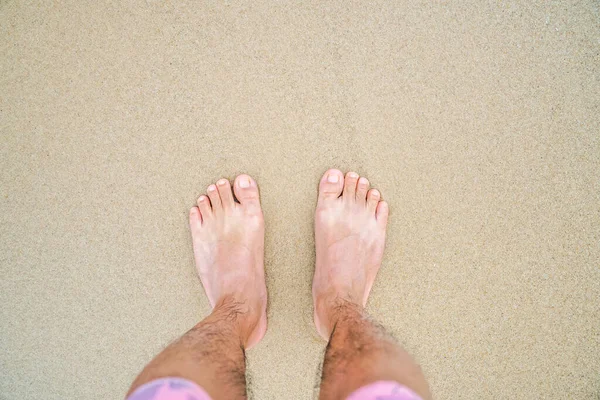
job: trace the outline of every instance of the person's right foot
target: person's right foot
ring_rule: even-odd
[[[340,170],[332,169],[326,172],[320,181],[318,201],[315,216],[316,267],[313,282],[314,320],[319,334],[328,341],[335,323],[335,310],[340,304],[349,303],[361,308],[365,306],[372,286],[381,263],[384,249],[387,220],[389,211],[387,203],[380,200],[380,193],[375,189],[369,189],[369,181],[353,172],[348,172],[345,178]]]

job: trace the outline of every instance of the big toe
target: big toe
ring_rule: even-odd
[[[243,174],[236,177],[234,184],[234,191],[237,198],[241,205],[252,211],[256,211],[260,210],[260,206],[259,193],[257,184],[253,178],[245,174]]]
[[[341,195],[344,184],[344,178],[343,174],[340,170],[334,169],[328,169],[322,177],[320,181],[319,188],[319,202],[335,200]]]

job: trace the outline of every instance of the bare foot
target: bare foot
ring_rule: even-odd
[[[240,337],[244,348],[250,348],[261,340],[266,331],[267,321],[266,316],[267,294],[264,273],[264,221],[259,199],[257,183],[247,175],[240,175],[235,179],[234,186],[235,195],[239,203],[235,201],[229,180],[223,179],[219,180],[216,185],[210,185],[207,190],[208,196],[203,195],[198,198],[197,205],[190,210],[190,223],[196,267],[206,293],[212,307],[226,303],[234,308],[233,312],[237,315]]]
[[[327,341],[335,324],[335,309],[341,303],[351,303],[361,308],[365,306],[371,289],[382,260],[388,214],[388,204],[380,199],[380,193],[375,189],[369,189],[369,181],[353,172],[348,172],[345,178],[340,170],[332,169],[326,172],[320,181],[318,201],[315,216],[316,264],[313,285],[314,317],[317,330]]]

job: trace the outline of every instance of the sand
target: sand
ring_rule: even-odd
[[[597,1],[534,2],[426,1],[361,2],[339,1],[198,3],[172,0],[31,2],[4,0],[0,2],[0,189],[1,280],[0,291],[0,399],[53,399],[120,398],[146,362],[210,311],[194,270],[186,212],[210,182],[246,171],[259,182],[266,219],[266,266],[269,295],[269,327],[265,339],[248,353],[250,391],[253,399],[311,399],[324,347],[312,324],[310,287],[314,261],[313,216],[318,178],[329,166],[366,175],[392,206],[386,255],[367,309],[421,362],[436,398],[597,399],[600,388],[600,14]]]

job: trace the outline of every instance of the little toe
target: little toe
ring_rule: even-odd
[[[356,199],[357,203],[365,205],[366,201],[367,193],[369,189],[369,184],[370,186],[368,179],[363,177],[360,177],[357,184]]]
[[[229,209],[233,207],[235,203],[234,200],[230,182],[226,179],[221,179],[217,181],[217,186],[218,192],[220,196],[221,202],[224,209]]]
[[[386,201],[380,201],[377,206],[376,211],[376,218],[378,223],[385,227],[387,223],[389,212],[389,207]]]
[[[235,195],[238,200],[243,207],[250,211],[260,211],[260,200],[258,188],[257,184],[253,178],[245,174],[237,176],[234,182],[234,189]]]
[[[344,180],[343,173],[337,169],[328,169],[322,177],[320,181],[319,188],[319,202],[325,202],[333,200],[337,200],[341,194],[344,184]]]
[[[343,194],[344,199],[350,201],[348,200],[354,201],[357,187],[357,182],[359,178],[358,174],[354,172],[348,172],[345,178]]]
[[[199,208],[195,206],[190,209],[189,216],[189,223],[191,228],[194,229],[200,227],[202,223],[202,217]]]
[[[381,196],[380,192],[376,189],[372,189],[368,191],[367,198],[367,208],[371,213],[375,213],[378,204],[380,200]]]
[[[216,185],[212,184],[210,185],[209,185],[207,189],[207,193],[211,203],[212,209],[213,212],[217,212],[221,210],[222,208],[221,199],[218,192]]]
[[[198,198],[197,203],[197,207],[202,215],[202,219],[205,220],[211,217],[212,216],[212,212],[209,199],[206,195],[202,195]]]

